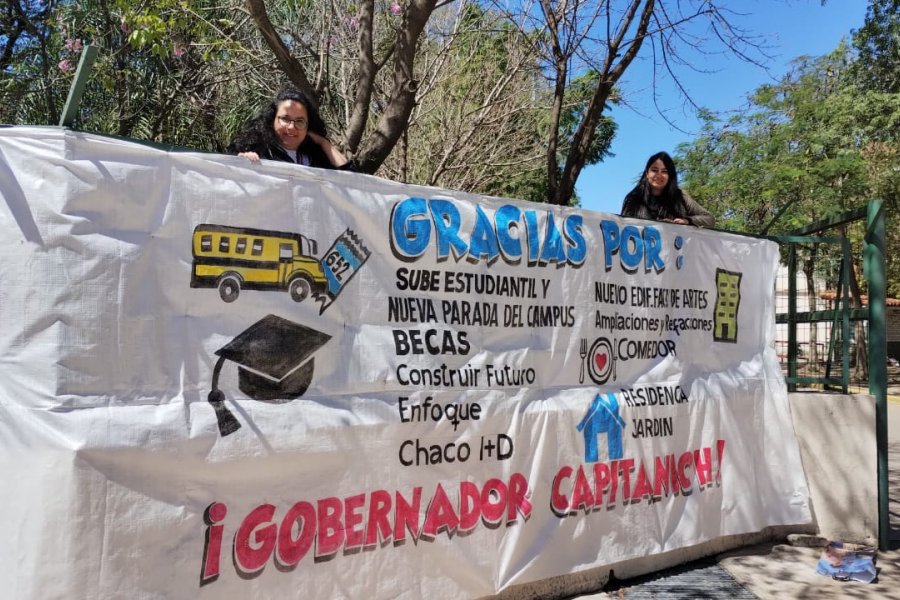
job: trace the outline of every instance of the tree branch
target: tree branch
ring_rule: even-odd
[[[313,87],[307,77],[304,69],[292,54],[276,31],[268,16],[263,0],[246,0],[249,11],[265,41],[274,54],[280,66],[293,84],[306,94],[314,105],[318,106],[318,98]]]

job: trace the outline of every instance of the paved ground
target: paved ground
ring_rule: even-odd
[[[837,581],[815,573],[815,566],[821,555],[821,548],[797,547],[785,544],[750,547],[718,557],[718,563],[733,579],[756,597],[763,600],[789,598],[827,600],[876,598],[900,600],[900,551],[879,552],[876,559],[878,579],[870,584]],[[719,598],[724,596],[704,596],[708,598]]]
[[[715,599],[757,599],[764,600],[799,599],[821,600],[872,599],[900,600],[900,396],[891,388],[889,407],[889,435],[890,499],[889,503],[892,547],[891,551],[879,551],[876,558],[877,580],[869,584],[836,581],[816,573],[815,568],[822,551],[819,547],[796,546],[787,543],[752,546],[634,579],[610,582],[603,590],[591,594],[576,596],[571,600],[646,599],[677,600]]]

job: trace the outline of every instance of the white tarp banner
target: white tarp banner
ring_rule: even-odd
[[[0,362],[0,464],[5,484],[0,499],[0,588],[8,598],[455,598],[486,596],[513,585],[694,545],[721,536],[810,521],[808,494],[773,341],[776,244],[742,236],[396,183],[362,175],[195,153],[171,153],[128,142],[49,128],[0,128]]]

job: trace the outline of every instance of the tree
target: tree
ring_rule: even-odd
[[[399,23],[376,28],[376,23],[384,20],[383,12],[379,19],[375,0],[363,0],[354,5],[356,10],[341,11],[344,16],[349,15],[357,33],[357,58],[353,75],[355,88],[343,137],[345,150],[353,156],[363,171],[373,173],[386,159],[406,128],[413,109],[420,80],[415,76],[415,62],[417,45],[431,15],[439,7],[438,0],[409,0],[404,5],[394,2],[387,12],[399,17]],[[296,50],[307,50],[304,62],[299,60],[271,20],[263,0],[247,0],[247,7],[263,38],[275,56],[281,69],[294,84],[312,98],[318,98],[323,91],[330,65],[329,57],[330,39],[321,37],[339,29],[333,24],[343,17],[328,6],[322,17],[324,27],[314,29],[312,20],[300,23],[308,31],[321,31],[316,41],[306,32],[294,36]],[[379,71],[391,64],[388,85],[378,109],[374,127],[367,133]],[[308,73],[317,73],[315,87]],[[386,39],[376,39],[376,33],[382,34]]]
[[[547,135],[547,88],[528,40],[499,16],[465,0],[435,8],[416,44],[411,76],[416,83],[408,123],[390,116],[398,105],[396,84],[398,36],[404,35],[408,10],[395,1],[360,5],[348,0],[281,0],[252,5],[243,0],[148,0],[137,4],[123,0],[62,0],[51,9],[32,9],[34,23],[46,24],[44,36],[25,47],[15,30],[18,22],[8,18],[18,49],[28,48],[35,59],[26,62],[24,51],[10,58],[8,71],[19,95],[3,105],[5,122],[46,124],[56,122],[83,45],[91,43],[100,48],[75,126],[83,129],[220,152],[243,122],[266,104],[288,74],[317,100],[333,139],[371,169],[382,160],[381,174],[402,180],[487,193],[507,193],[542,201],[544,185],[538,171]],[[366,139],[386,152],[393,142],[378,132],[384,124],[401,132],[397,156],[366,154]]]
[[[897,175],[897,166],[900,162],[900,78],[900,0],[870,0],[864,24],[860,29],[853,32],[853,44],[858,57],[852,66],[850,74],[852,83],[859,89],[860,100],[857,105],[868,143],[863,149],[872,183],[872,195],[884,200],[888,209],[887,213],[886,242],[889,248],[900,250],[900,179]],[[886,253],[888,294],[900,298],[900,251]]]
[[[409,27],[416,3],[405,6],[397,2],[369,4],[334,2],[247,2],[255,24],[279,71],[316,98],[334,139],[367,172],[377,172],[399,180],[544,201],[547,187],[537,169],[545,154],[551,124],[547,117],[550,95],[528,33],[504,20],[507,15],[464,0],[434,5],[426,27],[416,39]],[[605,152],[614,133],[610,121],[604,120],[603,133],[596,146]],[[576,114],[585,103],[584,98],[573,96],[565,108],[568,114]],[[415,38],[415,53],[398,62],[397,51]],[[407,98],[402,81],[415,81],[414,90]],[[411,72],[411,80],[399,76]],[[565,120],[559,127],[572,127]]]
[[[562,205],[570,203],[580,171],[595,157],[596,137],[602,135],[604,111],[614,97],[616,86],[639,54],[649,54],[655,84],[657,78],[671,77],[682,92],[687,92],[680,84],[676,69],[690,65],[692,52],[705,53],[723,49],[742,59],[751,60],[758,46],[730,22],[734,15],[712,0],[590,0],[575,2],[564,0],[523,0],[508,10],[505,2],[495,0],[494,5],[499,10],[507,10],[510,19],[532,35],[536,55],[540,57],[553,94],[550,115],[549,137],[546,152],[547,193],[549,202]],[[562,136],[570,130],[561,126],[572,89],[569,82],[589,72],[592,79],[590,94],[571,131],[571,139],[564,144]],[[565,144],[566,152],[559,151]]]
[[[55,81],[56,70],[51,58],[54,52],[52,36],[53,32],[52,21],[56,3],[52,0],[8,0],[5,6],[0,9],[0,100],[0,122],[15,123],[16,110],[25,103],[33,105],[49,117],[50,122],[58,122],[59,111]]]
[[[391,178],[491,194],[506,182],[527,177],[540,167],[544,135],[546,90],[542,89],[537,65],[519,34],[492,13],[474,4],[460,3],[456,14],[444,11],[434,16],[430,28],[432,32],[419,45],[423,76],[408,128],[401,138],[399,150],[386,160],[380,172]],[[446,37],[453,37],[453,43],[447,43]]]
[[[683,49],[713,51],[695,27],[706,26],[712,41],[748,60],[756,46],[728,21],[734,15],[710,0],[594,0],[572,3],[562,0],[520,0],[512,9],[497,0],[489,6],[518,29],[530,46],[551,89],[544,146],[546,200],[560,205],[573,201],[576,180],[584,166],[603,157],[597,150],[611,134],[610,123],[602,114],[614,96],[614,87],[648,40],[653,63],[662,74],[674,75],[677,64],[685,62]],[[432,19],[445,4],[435,0],[391,0],[383,4],[368,0],[358,3],[273,2],[268,5],[262,0],[246,0],[250,14],[278,65],[291,81],[324,104],[338,102],[332,113],[346,116],[333,122],[343,124],[342,146],[368,173],[377,170],[400,141],[406,162],[409,158],[407,128],[416,115],[415,106],[423,97],[416,92],[428,75],[417,65],[416,48],[432,39]],[[571,97],[579,92],[572,82],[591,77],[590,95],[580,100]],[[355,34],[352,60],[346,44],[348,29]],[[282,5],[291,5],[290,20],[283,17]],[[344,30],[337,26],[341,18],[348,22]],[[578,117],[570,124],[565,120],[575,113]],[[519,177],[532,178],[527,172]]]
[[[853,45],[857,53],[857,59],[853,65],[852,76],[863,88],[882,92],[895,93],[900,92],[900,31],[900,0],[870,0],[863,26],[859,30],[853,31]]]
[[[723,216],[727,226],[750,232],[788,232],[822,219],[861,206],[876,194],[888,199],[890,205],[896,206],[895,184],[898,149],[896,132],[900,121],[900,95],[882,91],[891,84],[892,71],[880,67],[872,54],[864,59],[843,44],[831,54],[817,59],[799,58],[793,70],[776,85],[761,86],[752,97],[750,110],[722,124],[710,117],[699,140],[680,148],[686,186],[701,202]],[[830,257],[823,246],[813,245],[802,253],[802,266],[809,286],[821,271],[820,262]],[[864,287],[859,281],[861,252],[854,252],[850,269],[850,287],[853,304],[860,307]],[[856,367],[860,376],[866,376],[865,333],[860,324],[856,329]],[[859,249],[864,233],[861,225],[849,230],[845,225],[840,233]],[[898,248],[896,227],[888,226],[889,247]],[[866,32],[890,31],[890,19],[875,29],[867,25]],[[869,40],[863,41],[857,32],[854,43],[868,47],[880,47]],[[896,289],[898,277],[889,270],[889,289]],[[889,73],[887,83],[872,74]],[[810,287],[809,296],[813,302],[817,293]],[[888,261],[897,253],[889,250]],[[899,15],[894,7],[894,23]]]
[[[432,32],[421,44],[421,62],[427,65],[408,130],[401,139],[399,150],[383,166],[381,172],[392,178],[541,202],[546,199],[546,185],[543,168],[549,126],[548,111],[551,96],[532,50],[532,42],[497,13],[472,4],[459,4],[460,12],[448,25],[441,25],[446,13],[435,15],[430,26]],[[591,80],[587,75],[571,83],[570,102],[560,126],[571,130],[589,95]],[[596,161],[606,153],[615,131],[612,121],[608,119],[593,151]],[[455,37],[453,44],[446,44],[434,30],[444,31]],[[567,141],[571,136],[563,132],[561,138]]]
[[[462,0],[184,0],[56,0],[57,26],[50,18],[44,55],[30,67],[15,64],[26,100],[67,88],[77,55],[73,48],[89,41],[102,47],[83,105],[81,128],[219,151],[240,124],[262,105],[286,77],[317,101],[335,142],[371,174],[386,164],[384,172],[408,180],[518,196],[564,204],[575,202],[574,185],[582,168],[603,158],[616,129],[603,111],[617,99],[615,85],[644,47],[660,77],[672,76],[679,61],[688,63],[683,51],[712,51],[694,28],[707,24],[712,40],[744,57],[752,44],[727,21],[730,16],[711,0],[590,0],[574,3],[563,0],[519,0],[514,10]],[[57,93],[39,108],[36,102],[14,103],[11,122],[48,122],[61,102]],[[455,114],[456,128],[439,125]],[[421,150],[439,141],[439,153]],[[537,175],[538,153],[546,175]],[[454,139],[440,139],[438,132],[448,132]],[[399,155],[388,160],[399,143]]]
[[[832,54],[818,59],[800,58],[795,61],[793,70],[777,84],[760,86],[752,96],[749,110],[723,124],[707,113],[704,129],[696,141],[679,149],[685,185],[699,201],[720,217],[726,227],[749,232],[764,232],[775,217],[780,218],[771,232],[794,230],[811,222],[829,217],[859,205],[869,186],[857,128],[853,126],[855,107],[852,96],[847,94],[844,77],[850,56],[848,48],[842,46]]]
[[[89,81],[75,126],[83,129],[204,149],[221,149],[220,106],[228,110],[228,103],[219,103],[227,78],[226,44],[221,33],[222,25],[198,17],[202,14],[209,18],[215,15],[215,4],[206,0],[154,0],[137,4],[119,0],[57,1],[41,13],[40,52],[33,52],[27,60],[21,57],[11,60],[4,74],[15,83],[15,102],[3,103],[4,120],[15,123],[56,124],[83,47],[88,44],[96,45],[100,51]]]

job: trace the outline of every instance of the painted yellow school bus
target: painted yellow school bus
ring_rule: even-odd
[[[289,291],[293,300],[300,302],[316,291],[325,290],[326,280],[320,261],[314,256],[317,252],[317,242],[301,234],[208,224],[202,224],[195,227],[192,240],[193,265],[190,286],[194,288],[218,288],[220,296],[224,302],[235,302],[242,289]]]

